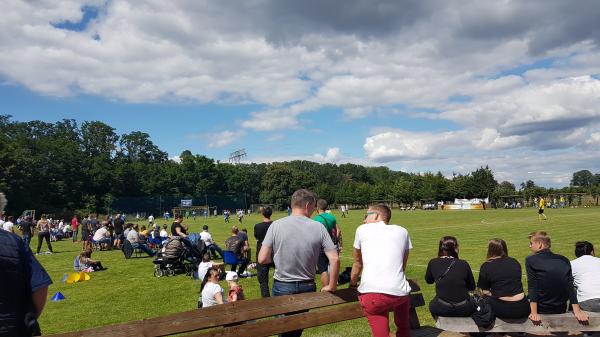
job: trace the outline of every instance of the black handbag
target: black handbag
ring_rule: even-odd
[[[487,329],[493,327],[496,317],[492,307],[487,298],[482,296],[478,294],[472,294],[471,300],[475,308],[475,310],[471,316],[477,326]]]

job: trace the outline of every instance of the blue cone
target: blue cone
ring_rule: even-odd
[[[64,295],[61,292],[57,292],[51,299],[53,301],[60,301],[65,299]]]

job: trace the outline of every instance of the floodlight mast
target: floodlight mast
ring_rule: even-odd
[[[229,162],[234,164],[235,165],[239,164],[241,161],[241,159],[247,156],[245,149],[241,149],[230,153],[229,160]]]

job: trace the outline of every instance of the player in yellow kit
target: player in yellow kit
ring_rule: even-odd
[[[547,218],[545,214],[544,213],[545,205],[545,201],[543,197],[541,197],[539,198],[538,207],[538,217],[541,221],[543,216],[543,220],[547,220]]]

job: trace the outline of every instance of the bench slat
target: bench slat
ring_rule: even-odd
[[[482,331],[491,332],[555,332],[584,331],[600,331],[600,313],[587,312],[589,319],[589,325],[583,325],[578,322],[572,313],[548,315],[540,315],[542,323],[541,325],[534,325],[528,318],[518,319],[503,319],[497,318],[494,327],[490,329],[479,328],[470,317],[438,317],[436,324],[437,328],[449,331],[460,332],[478,332]]]
[[[219,336],[226,337],[251,336],[270,336],[299,329],[304,329],[363,317],[362,309],[357,302],[352,304],[344,305],[326,309],[302,313],[244,324],[231,327],[217,329],[207,332],[189,335],[191,337],[215,337]]]
[[[122,323],[79,331],[50,335],[56,337],[81,337],[85,336],[96,337],[104,336],[119,337],[135,336],[156,337],[217,327],[243,321],[254,320],[291,312],[309,309],[315,309],[357,301],[357,294],[356,289],[340,289],[334,293],[324,292],[305,293],[301,294],[248,300],[224,304],[198,310],[194,310],[152,318]],[[411,308],[422,306],[425,304],[422,293],[411,294]],[[336,310],[340,307],[336,306]]]

